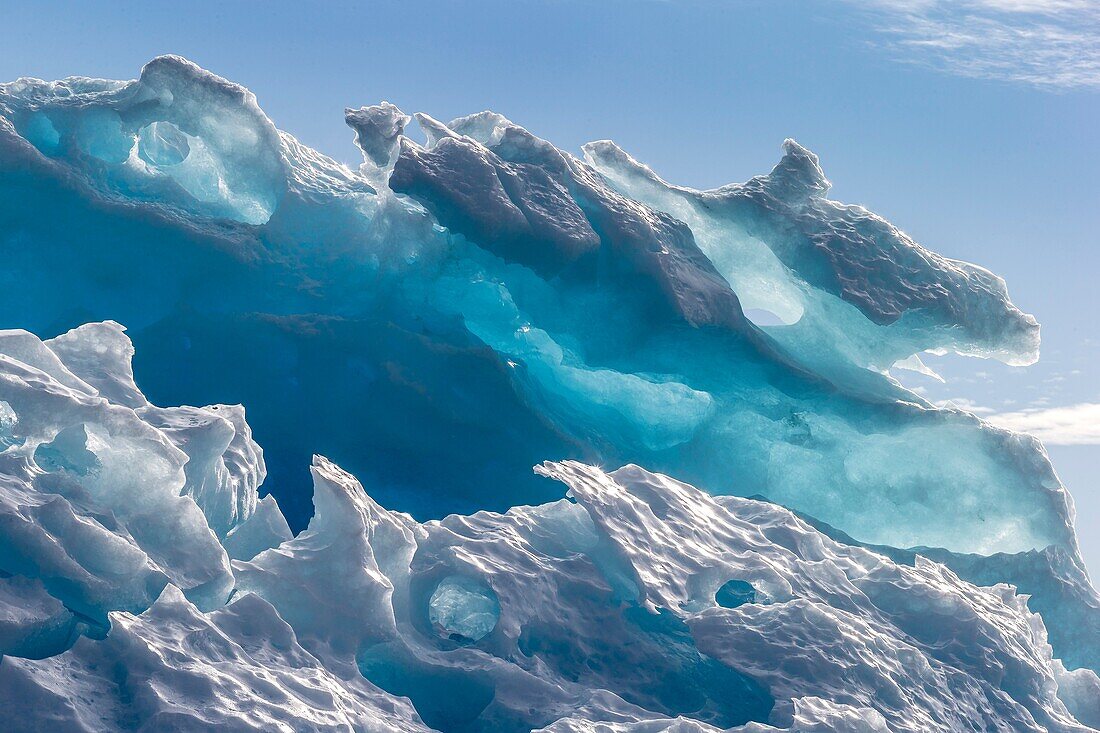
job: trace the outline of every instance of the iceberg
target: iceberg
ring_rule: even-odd
[[[891,368],[922,368],[920,353],[948,351],[1023,365],[1038,359],[1039,324],[1010,301],[1004,281],[982,268],[936,255],[864,208],[833,202],[818,157],[790,139],[771,173],[707,192],[669,184],[610,142],[590,143],[577,158],[491,111],[444,122],[385,103],[344,111],[364,161],[353,170],[277,130],[249,91],[176,56],[154,58],[134,81],[22,79],[0,86],[0,306],[0,490],[0,720],[77,730],[224,727],[229,730],[654,731],[1082,731],[1100,724],[1100,602],[1076,547],[1073,504],[1037,440],[927,402],[890,377]]]
[[[759,493],[875,544],[942,547],[962,553],[1024,552],[1056,545],[1075,555],[1069,500],[1037,445],[957,411],[936,410],[881,372],[930,348],[1027,363],[1037,357],[1038,325],[1009,302],[1003,281],[982,269],[933,255],[870,212],[824,199],[828,186],[815,157],[792,141],[772,174],[706,194],[669,187],[605,144],[591,145],[581,161],[491,112],[444,123],[417,114],[426,147],[401,134],[410,118],[389,104],[346,112],[365,159],[357,172],[304,147],[274,127],[247,91],[175,57],[161,57],[132,82],[19,80],[0,89],[0,226],[7,269],[2,300],[13,326],[50,334],[96,319],[126,323],[136,343],[143,386],[159,403],[244,402],[269,452],[266,468],[293,530],[304,528],[311,511],[305,466],[319,447],[377,487],[384,501],[425,517],[552,499],[526,468],[548,457],[649,466],[719,492]],[[760,328],[744,316],[744,306],[779,313],[790,325]],[[194,139],[170,144],[156,124]]]

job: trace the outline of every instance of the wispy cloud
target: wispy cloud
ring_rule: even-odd
[[[1008,80],[1053,89],[1100,88],[1100,2],[1092,0],[851,0],[870,13],[872,21],[901,60],[925,65],[963,76]]]
[[[985,419],[996,425],[1036,436],[1048,445],[1100,445],[1100,403],[1082,403],[1067,406],[1044,408],[1031,408],[1016,412],[983,415]]]
[[[996,412],[993,409],[979,404],[974,401],[967,398],[955,398],[938,401],[933,403],[940,407],[950,407],[966,411],[978,415],[986,415]]]

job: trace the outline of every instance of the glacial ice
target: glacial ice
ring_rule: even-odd
[[[222,543],[231,559],[249,560],[265,550],[277,547],[284,542],[291,539],[293,535],[273,496],[269,494],[257,502],[255,511],[227,533]]]
[[[354,171],[278,131],[248,91],[177,57],[159,57],[133,81],[23,79],[0,86],[0,301],[8,330],[0,338],[0,720],[69,730],[222,726],[229,730],[658,731],[1072,731],[1100,725],[1100,602],[1077,551],[1071,502],[1037,440],[996,428],[961,410],[936,408],[889,377],[890,368],[921,368],[921,351],[951,351],[1024,365],[1038,358],[1038,323],[1010,302],[1004,282],[979,267],[939,257],[866,209],[833,202],[818,158],[792,140],[772,173],[708,192],[669,184],[608,141],[588,144],[578,159],[490,111],[444,123],[385,103],[344,112],[365,161]],[[414,118],[424,144],[403,134]]]
[[[270,455],[266,468],[292,528],[303,528],[310,512],[304,466],[319,446],[377,486],[380,499],[426,517],[551,499],[525,468],[549,456],[612,464],[637,462],[722,492],[760,493],[870,542],[986,553],[1061,547],[1075,555],[1069,501],[1037,445],[956,411],[937,410],[878,372],[928,349],[949,349],[1022,363],[1036,358],[1038,326],[1010,303],[1002,281],[981,269],[935,256],[865,210],[831,202],[816,158],[792,142],[773,174],[709,195],[667,190],[598,146],[589,146],[587,164],[490,112],[444,124],[418,114],[427,148],[399,134],[409,118],[391,105],[347,111],[366,162],[352,171],[276,131],[248,92],[172,56],[151,61],[136,82],[19,80],[0,88],[0,227],[7,277],[0,295],[13,325],[48,333],[95,319],[125,321],[138,345],[144,388],[160,402],[244,402]],[[757,328],[741,312],[744,301],[796,321],[790,327]],[[210,157],[202,166],[218,183],[206,189],[177,172],[201,147]],[[48,145],[34,134],[44,116],[59,139]],[[169,123],[189,138],[185,162],[166,164],[185,148]],[[127,156],[88,153],[114,147],[131,150]]]
[[[117,323],[103,323],[74,330],[53,341],[43,342],[25,331],[0,331],[0,396],[14,418],[11,443],[0,455],[0,511],[5,529],[0,535],[1,572],[34,579],[73,616],[73,621],[104,632],[109,612],[116,610],[144,611],[170,581],[207,611],[223,605],[234,585],[228,559],[197,503],[186,493],[188,482],[188,454],[173,441],[174,436],[147,420],[151,407],[130,407],[112,402],[107,393],[128,398],[140,394],[133,384],[105,380],[106,395],[84,381],[61,360],[67,357],[79,373],[95,358],[100,363],[89,373],[126,378],[132,348]],[[55,626],[56,635],[37,634],[42,649],[53,648],[72,633],[70,628]],[[209,462],[202,483],[217,484],[216,466],[229,473],[224,463]],[[219,489],[230,494],[237,484],[227,477]],[[104,340],[125,344],[119,351],[103,348]],[[255,503],[255,483],[246,494]],[[238,472],[254,471],[253,466],[237,466]],[[212,420],[222,420],[209,407]]]

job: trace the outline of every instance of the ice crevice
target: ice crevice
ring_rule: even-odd
[[[0,710],[35,728],[422,731],[743,731],[1085,731],[1100,724],[1100,601],[1077,551],[1072,503],[1037,440],[928,403],[884,374],[893,365],[921,368],[919,353],[944,350],[1024,365],[1038,358],[1039,324],[1010,301],[1004,281],[980,267],[938,256],[871,211],[834,201],[819,158],[791,139],[771,173],[705,192],[669,183],[609,141],[589,143],[577,157],[491,111],[444,122],[385,103],[345,110],[364,163],[352,170],[278,130],[246,89],[171,55],[152,60],[134,81],[23,79],[0,85],[0,301],[8,330],[0,331]],[[414,117],[426,139],[419,145],[403,133]]]

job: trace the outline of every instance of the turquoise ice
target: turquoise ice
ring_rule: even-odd
[[[1071,501],[1037,441],[927,402],[891,378],[891,369],[923,369],[921,353],[950,351],[1024,366],[1038,358],[1039,324],[1011,303],[1005,283],[986,269],[938,256],[866,209],[833,201],[818,157],[790,139],[771,173],[707,192],[669,184],[610,142],[589,143],[578,158],[490,111],[444,123],[385,104],[345,111],[365,161],[354,170],[300,144],[266,118],[251,93],[178,57],[158,57],[133,81],[19,79],[0,87],[0,308],[0,486],[0,654],[0,678],[48,691],[66,666],[138,665],[125,639],[157,640],[166,656],[232,660],[225,690],[276,721],[281,698],[325,695],[355,720],[401,720],[408,730],[581,730],[594,720],[653,727],[684,714],[702,731],[764,721],[791,730],[925,730],[930,721],[999,720],[1006,729],[1076,730],[1073,715],[1087,722],[1100,658],[1100,602],[1077,552]],[[243,618],[254,613],[269,634],[294,637],[261,654],[277,672],[273,688],[241,682],[258,673]],[[188,689],[187,711],[205,705],[189,677],[170,676],[147,658],[135,689]],[[794,644],[825,650],[796,675],[779,664]],[[193,645],[193,635],[222,638],[220,651]],[[309,669],[310,686],[294,689],[292,669]],[[125,718],[126,696],[102,703]],[[163,714],[156,699],[135,720]],[[317,730],[340,717],[308,718]]]

